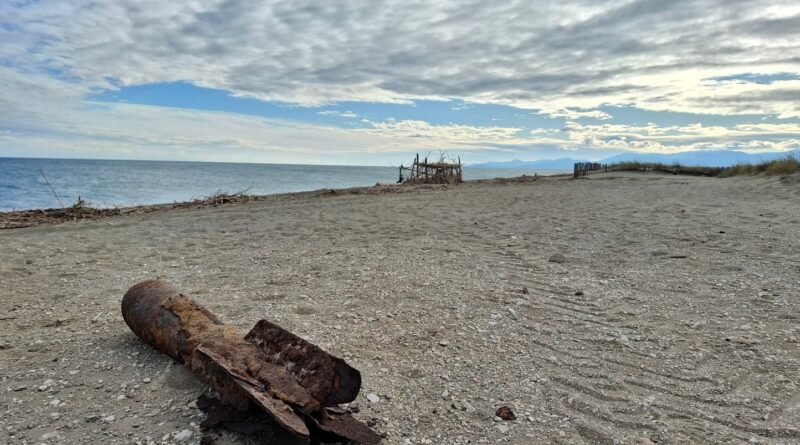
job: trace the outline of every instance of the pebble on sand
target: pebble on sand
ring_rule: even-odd
[[[183,442],[187,441],[192,437],[193,433],[191,430],[185,429],[175,434],[174,434],[173,438],[174,440],[179,442]]]
[[[509,406],[501,406],[496,411],[495,415],[502,420],[507,421],[516,420],[517,417]]]

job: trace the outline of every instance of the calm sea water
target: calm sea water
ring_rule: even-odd
[[[189,200],[211,195],[219,191],[234,193],[249,189],[248,194],[271,194],[315,190],[325,188],[342,188],[373,185],[377,183],[394,183],[399,175],[395,167],[331,166],[305,165],[212,163],[196,162],[129,161],[14,158],[0,158],[0,211],[60,207],[39,170],[43,171],[66,206],[73,204],[79,196],[93,206],[108,207],[166,203]],[[511,177],[535,173],[529,170],[493,169],[464,169],[465,179],[485,179],[499,177]],[[538,171],[537,174],[552,174],[552,171]]]

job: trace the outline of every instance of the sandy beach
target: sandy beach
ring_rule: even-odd
[[[0,442],[12,444],[55,443],[254,443],[230,432],[201,432],[198,427],[203,415],[192,403],[206,389],[183,367],[139,340],[122,321],[119,305],[125,291],[140,280],[160,278],[175,284],[243,333],[264,317],[342,357],[362,372],[364,381],[355,416],[386,435],[384,444],[699,444],[722,443],[800,444],[800,178],[707,178],[628,173],[596,175],[585,179],[550,178],[411,188],[402,193],[300,195],[200,209],[182,209],[0,231]],[[510,405],[518,420],[496,421],[495,410]]]

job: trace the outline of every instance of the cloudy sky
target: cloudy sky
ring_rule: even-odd
[[[800,3],[796,1],[685,0],[431,1],[399,0],[329,1],[211,0],[173,1],[123,0],[5,0],[0,3],[0,156],[192,160],[386,165],[410,160],[412,152],[445,149],[470,161],[572,157],[596,159],[622,152],[665,152],[724,149],[760,152],[800,149]]]

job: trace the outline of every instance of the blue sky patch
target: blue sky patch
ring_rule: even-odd
[[[711,80],[724,82],[725,81],[739,81],[767,85],[780,81],[800,80],[800,73],[784,73],[766,74],[745,73],[733,75],[713,78]]]
[[[183,82],[125,86],[115,91],[101,91],[88,99],[103,102],[113,102],[231,113],[353,128],[369,126],[371,122],[414,120],[424,121],[432,125],[451,125],[514,127],[529,130],[538,128],[561,129],[566,122],[561,118],[551,118],[538,114],[536,110],[528,110],[502,105],[466,103],[460,100],[438,101],[418,101],[411,104],[392,104],[357,102],[345,102],[317,107],[306,107],[263,101],[254,98],[238,97],[222,90],[199,87]],[[595,119],[581,119],[591,123]]]

